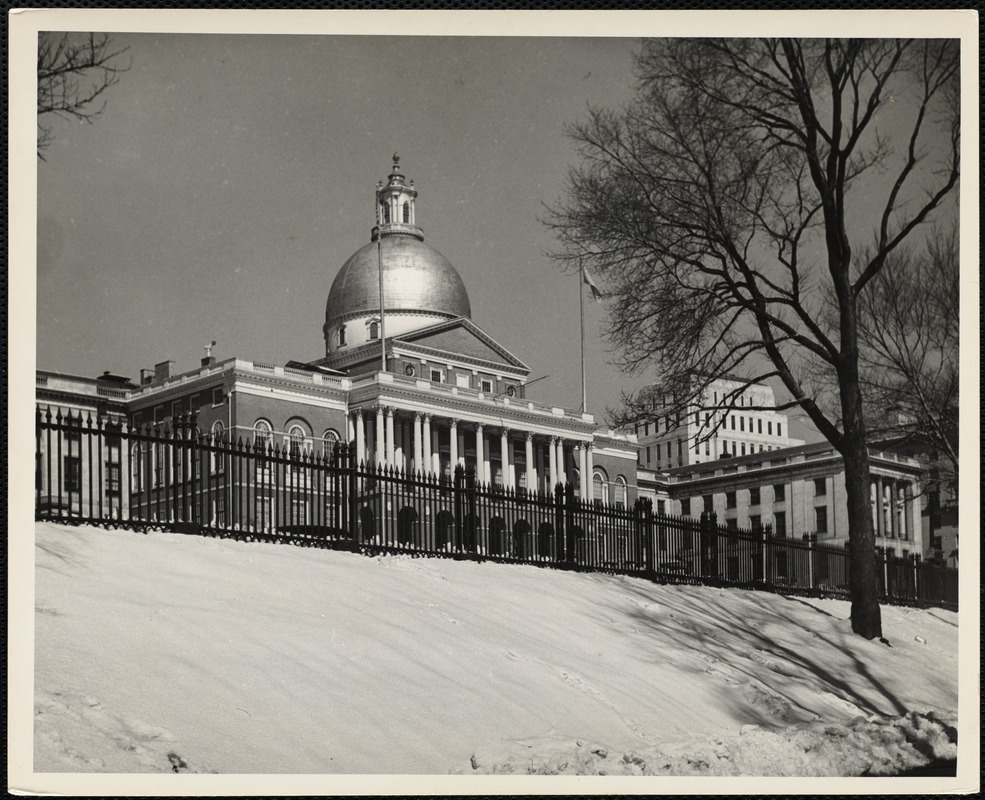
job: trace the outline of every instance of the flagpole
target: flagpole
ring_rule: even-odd
[[[582,404],[581,409],[582,413],[587,413],[587,407],[586,366],[585,359],[585,337],[584,314],[584,268],[579,258],[579,274],[578,278],[579,294],[580,325],[581,343],[581,371],[582,393]]]
[[[380,311],[381,371],[386,373],[387,369],[385,348],[384,297],[383,262],[382,259],[382,216],[379,189],[377,192],[377,207],[376,211],[377,219],[377,234],[378,268]]]

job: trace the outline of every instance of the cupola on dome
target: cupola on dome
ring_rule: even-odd
[[[344,264],[332,283],[326,306],[324,331],[327,353],[364,343],[377,337],[380,308],[380,270],[382,274],[386,333],[388,337],[433,324],[446,319],[471,316],[470,301],[460,275],[445,257],[425,243],[422,229],[415,223],[415,207],[417,192],[412,181],[406,183],[399,166],[399,156],[393,155],[393,169],[385,185],[381,180],[376,189],[377,224],[372,230],[370,242],[355,252]]]

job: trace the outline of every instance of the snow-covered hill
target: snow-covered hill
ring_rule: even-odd
[[[785,598],[760,592],[657,585],[636,579],[504,565],[350,554],[155,533],[145,534],[39,523],[36,527],[35,771],[42,772],[401,773],[493,773],[840,775],[877,774],[953,756],[957,699],[957,614],[944,611],[884,607],[884,630],[891,647],[851,635],[846,601]]]

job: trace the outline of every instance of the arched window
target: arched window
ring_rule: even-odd
[[[384,224],[389,223],[390,221],[390,213],[389,204],[385,200],[381,200],[382,220]]]
[[[374,320],[369,323],[369,340],[375,340],[379,338],[379,321]]]
[[[338,346],[346,346],[346,325],[341,325],[338,330]]]
[[[222,471],[224,460],[221,453],[217,452],[217,447],[221,444],[225,442],[225,431],[223,423],[217,420],[213,424],[211,428],[210,459],[210,468],[213,473]]]
[[[272,430],[270,423],[265,420],[261,419],[255,422],[254,426],[254,447],[265,450],[269,447]]]
[[[628,501],[628,489],[627,482],[624,476],[620,475],[616,477],[614,492],[614,503],[617,508],[625,508]]]
[[[593,476],[593,485],[592,489],[593,493],[593,500],[600,502],[606,502],[606,496],[604,477],[599,472],[595,472]]]
[[[296,424],[291,426],[288,432],[289,442],[289,455],[292,460],[300,460],[305,447],[306,431],[299,425]]]
[[[405,224],[410,222],[410,209],[409,202],[404,201],[402,208],[402,220]]]

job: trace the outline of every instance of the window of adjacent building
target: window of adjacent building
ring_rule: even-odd
[[[731,531],[737,530],[738,526],[737,520],[735,518],[731,518],[726,520],[726,528]]]
[[[774,512],[774,534],[778,537],[785,537],[787,534],[786,519],[786,513],[782,511]]]
[[[705,495],[702,497],[703,511],[706,513],[711,513],[713,510],[713,495]]]
[[[706,440],[705,443],[705,456],[710,455],[710,440]]]
[[[107,483],[106,493],[108,497],[119,497],[120,493],[120,463],[108,460],[105,463],[105,472]]]
[[[164,417],[164,409],[163,405],[154,408],[153,415],[154,423],[156,424],[162,422]]]
[[[757,433],[762,434],[763,430],[762,429],[762,419],[757,419]]]
[[[736,427],[735,423],[735,419],[734,415],[729,417],[730,429],[734,431]]]
[[[81,461],[80,457],[66,454],[63,458],[63,481],[66,492],[81,492]]]
[[[483,379],[481,382],[481,390],[485,393],[491,393],[493,390],[493,380]]]
[[[180,417],[183,411],[182,405],[182,401],[174,401],[171,406],[171,415],[173,419]]]
[[[430,372],[430,380],[433,382],[439,383],[443,382],[443,373],[441,370],[431,369]]]
[[[212,449],[216,447],[225,440],[225,430],[222,421],[215,421],[211,427]],[[217,453],[215,448],[210,451],[210,467],[212,472],[221,472],[223,468],[223,464],[224,460],[221,453]]]
[[[212,391],[212,405],[217,406],[222,405],[224,401],[224,393],[222,387],[215,387]]]
[[[732,509],[736,508],[736,491],[726,492],[726,509]]]
[[[740,431],[745,431],[745,417],[740,416],[739,419],[739,427]]]
[[[160,486],[165,482],[166,460],[167,451],[161,444],[154,444],[154,482],[155,486]]]
[[[777,484],[773,486],[774,498],[774,502],[785,500],[785,484]]]
[[[305,430],[299,425],[292,425],[288,432],[289,442],[289,456],[292,461],[295,468],[299,467],[299,462],[304,451],[306,434]]]
[[[750,505],[755,506],[759,506],[761,501],[760,494],[760,487],[754,487],[749,489],[750,499]]]
[[[374,320],[369,323],[369,340],[375,340],[379,338],[379,328],[380,330],[379,321]]]
[[[762,526],[761,521],[761,515],[750,515],[750,527],[755,531],[760,530]]]
[[[826,478],[816,478],[814,481],[814,493],[816,497],[826,496]]]
[[[781,436],[782,438],[782,424],[778,422],[777,425],[777,436]]]
[[[828,532],[827,517],[827,508],[822,506],[815,509],[815,522],[816,520],[815,529],[818,534],[824,534]]]
[[[767,433],[772,436],[772,421],[768,421],[767,424]]]
[[[677,440],[677,453],[679,462],[683,460],[683,445],[682,441],[679,437]]]
[[[744,442],[740,444],[741,454],[742,456],[746,455],[746,445]]]

